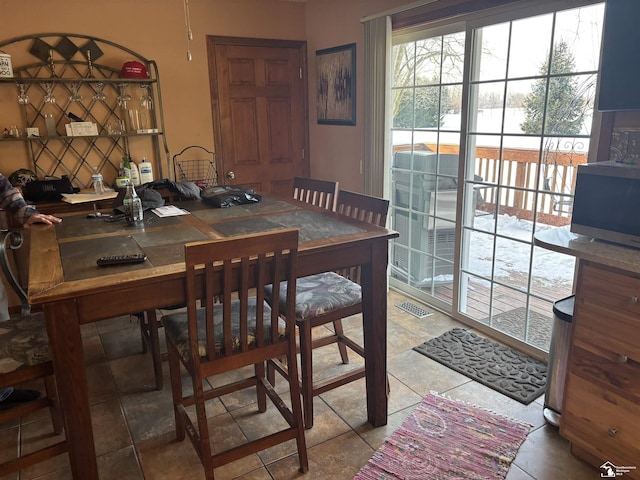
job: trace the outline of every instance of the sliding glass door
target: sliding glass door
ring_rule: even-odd
[[[508,337],[542,351],[548,350],[552,321],[552,302],[571,294],[575,259],[533,246],[534,232],[569,224],[576,167],[587,160],[590,141],[604,7],[601,3],[563,10],[561,0],[541,12],[542,1],[535,10],[512,12],[491,18],[471,19],[463,23],[394,34],[392,99],[391,210],[392,227],[401,233],[391,246],[391,283],[475,325],[499,331]]]
[[[393,50],[394,82],[392,93],[393,112],[392,126],[393,152],[391,164],[392,212],[392,227],[402,233],[393,244],[391,256],[391,276],[402,284],[450,303],[454,271],[455,237],[457,209],[459,156],[461,133],[461,114],[464,62],[465,32],[453,27],[452,31],[412,41],[404,41],[395,45]]]

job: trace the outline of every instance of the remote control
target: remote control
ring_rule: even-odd
[[[140,263],[144,262],[147,258],[146,254],[140,253],[135,254],[123,255],[108,256],[104,256],[97,259],[97,265],[102,266],[118,265],[125,264]]]

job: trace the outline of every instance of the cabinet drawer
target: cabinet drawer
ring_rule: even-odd
[[[582,301],[623,312],[628,312],[633,315],[640,315],[640,278],[638,278],[612,271],[589,264],[584,264],[581,269],[579,300]],[[640,327],[640,320],[638,324]]]
[[[621,357],[606,350],[599,349],[588,344],[576,344],[573,349],[571,358],[570,371],[576,375],[599,385],[607,391],[614,392],[640,403],[640,364],[630,359]]]
[[[640,315],[636,315],[625,312],[618,311],[608,306],[594,303],[590,299],[586,301],[578,301],[575,308],[573,332],[573,341],[578,345],[585,342],[603,350],[608,350],[612,356],[625,356],[636,362],[640,362]]]
[[[573,374],[569,374],[567,386],[561,419],[561,434],[570,440],[591,451],[604,462],[610,461],[617,465],[622,465],[626,466],[637,465],[640,458],[640,405],[623,397],[591,383]]]

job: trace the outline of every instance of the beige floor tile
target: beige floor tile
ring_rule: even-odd
[[[569,442],[560,436],[556,427],[546,425],[529,434],[519,451],[513,463],[533,477],[541,480],[548,479],[581,480],[596,478],[600,478],[600,471],[572,455],[569,450]]]
[[[545,421],[542,412],[542,406],[538,403],[534,401],[528,405],[523,404],[474,381],[472,381],[442,393],[451,398],[480,406],[501,414],[526,423],[532,425],[532,431],[545,425]]]
[[[142,353],[142,343],[138,325],[136,324],[123,328],[110,330],[100,335],[106,358],[110,360],[121,358],[131,355]]]
[[[512,464],[509,470],[507,475],[506,480],[535,480],[534,478],[525,472],[516,465]]]
[[[193,480],[204,479],[204,470],[195,450],[188,439],[177,443],[174,432],[170,432],[148,440],[139,442],[136,447],[142,469],[146,478],[156,480]]]
[[[117,451],[132,444],[131,436],[118,399],[114,398],[91,406],[91,414],[93,427],[96,452],[98,456]]]
[[[97,458],[99,477],[106,479],[131,480],[142,480],[145,478],[138,463],[136,453],[133,446],[129,446],[120,450],[101,456]]]
[[[127,419],[128,426],[132,439],[136,443],[154,438],[166,433],[174,431],[175,427],[173,404],[171,393],[169,388],[159,391],[153,390],[125,395],[120,398],[122,407]]]
[[[39,449],[58,443],[64,439],[64,434],[58,435],[54,434],[50,416],[41,420],[23,425],[21,432],[22,455],[27,454]],[[21,471],[21,479],[27,479],[38,478],[46,474],[66,469],[69,466],[68,455],[65,453],[56,457],[52,458],[31,466]]]
[[[86,370],[89,395],[89,401],[91,405],[98,403],[101,403],[109,399],[117,399],[117,395],[118,395],[111,370],[107,362],[105,361],[100,363],[95,363],[88,366]]]
[[[96,363],[104,362],[106,359],[100,338],[97,334],[92,336],[84,337],[83,342],[85,361],[86,366],[92,365]]]
[[[351,479],[367,461],[374,452],[355,432],[349,432],[308,449],[309,463],[309,470],[304,476],[304,480],[344,480]],[[266,466],[275,480],[288,480],[299,478],[297,456],[292,456]]]
[[[310,467],[306,476],[299,473],[295,442],[291,441],[216,469],[216,480],[351,479],[370,457],[399,426],[428,392],[433,391],[486,408],[533,425],[508,475],[507,480],[560,480],[599,478],[599,471],[571,455],[568,442],[559,436],[557,429],[546,424],[542,416],[543,396],[526,406],[465,377],[416,352],[412,348],[461,324],[432,308],[410,299],[433,314],[421,320],[395,306],[408,298],[391,290],[388,297],[388,362],[390,389],[388,423],[376,429],[367,424],[364,378],[314,398],[314,428],[305,431]],[[167,362],[163,364],[165,389],[156,391],[150,354],[143,354],[137,321],[127,315],[82,327],[100,478],[194,480],[204,478],[203,468],[190,441],[176,442],[172,400]],[[211,438],[216,440],[215,449],[220,450],[265,433],[283,422],[272,404],[265,413],[257,413],[254,388],[207,402]],[[342,365],[336,345],[314,351],[314,376],[321,378],[364,364],[359,356],[351,353],[349,365]],[[68,456],[64,454],[21,473],[20,480],[36,477],[40,480],[69,480]],[[43,409],[22,420],[22,438],[33,445],[51,440],[51,434],[45,433],[50,421],[47,411]],[[18,437],[18,422],[0,426],[0,460],[13,453]],[[362,319],[357,315],[343,320],[345,331],[357,341],[362,341]],[[205,386],[231,380],[253,370],[250,366],[244,371],[207,379]],[[276,388],[288,404],[288,384],[277,375]],[[183,369],[182,384],[186,394],[192,391],[190,380]],[[41,382],[32,382],[22,388],[42,388]],[[323,327],[314,330],[314,337],[330,331]],[[18,476],[4,476],[0,480],[18,480]],[[194,407],[188,407],[189,414],[194,418]]]
[[[401,382],[414,391],[423,396],[432,391],[440,392],[449,390],[472,380],[413,350],[410,349],[388,359],[388,371]]]
[[[421,399],[419,399],[417,403],[410,406],[403,410],[398,411],[389,415],[385,426],[375,428],[367,422],[363,423],[358,427],[355,430],[369,445],[373,450],[377,450],[383,445],[385,440],[396,430],[400,427],[402,423],[413,411]]]
[[[114,381],[118,391],[122,395],[137,393],[155,391],[156,386],[151,354],[150,353],[144,354],[138,352],[130,355],[114,359],[109,361],[109,367],[112,373]],[[168,391],[170,389],[170,382],[167,362],[163,362],[163,379]]]

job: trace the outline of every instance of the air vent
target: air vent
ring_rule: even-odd
[[[408,313],[420,319],[430,316],[433,313],[411,302],[406,301],[395,305],[395,306]]]

